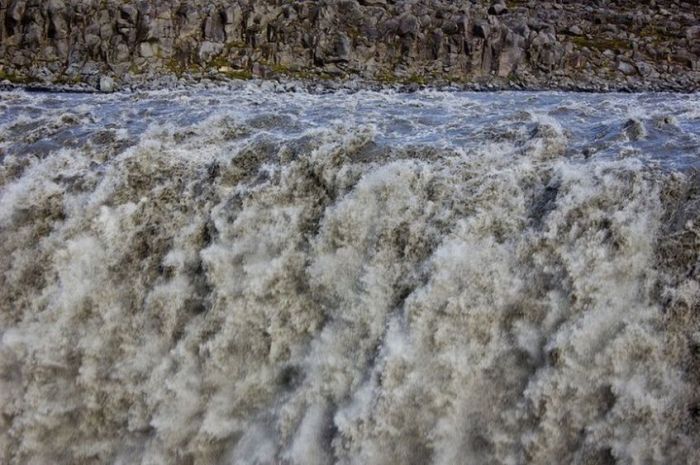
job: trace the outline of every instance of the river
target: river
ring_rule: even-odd
[[[253,83],[236,86],[109,94],[0,92],[0,464],[286,464],[290,465],[353,464],[700,464],[700,95],[525,92],[375,91],[295,92]]]

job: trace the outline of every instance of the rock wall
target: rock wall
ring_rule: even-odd
[[[476,0],[297,0],[169,0],[145,1],[89,0],[0,0],[0,78],[18,83],[87,84],[107,90],[163,77],[210,78],[290,77],[303,79],[358,78],[388,83],[456,83],[521,88],[640,89],[693,90],[700,88],[700,5],[697,1],[653,0],[643,7],[630,0],[557,1],[497,0],[495,4]]]

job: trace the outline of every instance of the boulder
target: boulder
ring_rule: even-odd
[[[408,14],[400,18],[398,30],[399,35],[404,36],[411,35],[416,36],[419,30],[419,23],[417,18],[414,15]]]
[[[224,21],[226,20],[226,16],[215,11],[210,13],[210,14],[205,21],[204,34],[204,39],[214,42],[224,42],[226,38]]]
[[[26,1],[20,0],[13,0],[10,4],[8,10],[7,16],[18,25],[21,22],[25,12],[26,8]]]
[[[583,30],[577,25],[574,25],[568,28],[568,32],[572,35],[576,36],[580,36],[584,34]]]
[[[89,49],[93,49],[99,45],[101,41],[99,35],[95,34],[86,34],[85,39],[85,44]]]
[[[475,37],[486,39],[490,34],[490,27],[487,21],[482,21],[475,22],[473,32]]]
[[[115,82],[111,77],[104,75],[100,77],[99,84],[99,89],[101,92],[108,93],[114,92],[116,87]]]
[[[652,65],[647,62],[643,61],[638,61],[634,63],[638,72],[642,77],[649,78],[653,78],[658,77],[658,74]]]
[[[127,21],[132,25],[136,25],[138,17],[138,10],[132,5],[127,4],[121,6],[120,9],[123,19]]]
[[[686,31],[686,38],[690,41],[700,41],[700,25],[696,25],[696,26],[689,27]]]
[[[635,74],[637,70],[636,69],[633,65],[629,63],[624,61],[620,61],[617,66],[617,70],[621,72],[626,75],[630,75]]]
[[[140,55],[141,56],[145,58],[151,58],[155,56],[156,54],[155,44],[148,42],[142,42],[139,47],[139,51]]]
[[[491,15],[500,15],[508,12],[508,8],[502,0],[495,2],[489,7],[488,12]]]
[[[644,125],[639,119],[635,118],[631,118],[627,120],[623,126],[623,131],[630,141],[637,141],[642,139],[646,137],[647,133],[646,129]]]
[[[223,44],[206,41],[201,44],[198,55],[201,61],[206,62],[210,61],[214,56],[219,54],[223,49]]]

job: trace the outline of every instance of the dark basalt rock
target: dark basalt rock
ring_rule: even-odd
[[[508,10],[506,5],[502,1],[498,1],[491,5],[488,11],[489,14],[494,15],[500,15],[506,13],[507,13]]]
[[[532,88],[696,90],[700,87],[700,3],[658,0],[642,11],[633,1],[597,2],[595,7],[583,0],[560,2],[520,0],[507,4],[502,0],[340,0],[281,2],[274,0],[166,0],[144,1],[110,0],[87,2],[80,0],[0,0],[0,81],[38,85],[85,83],[97,87],[105,74],[114,80],[115,88],[135,85],[168,75],[201,77],[214,75],[220,78],[283,77],[302,79],[337,77],[389,83],[436,84],[456,83],[501,88]]]

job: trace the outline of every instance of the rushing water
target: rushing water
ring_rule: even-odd
[[[0,93],[0,464],[184,464],[475,464],[700,464],[700,163],[700,95],[528,93],[372,92],[313,94],[249,85],[234,88],[105,95]]]

